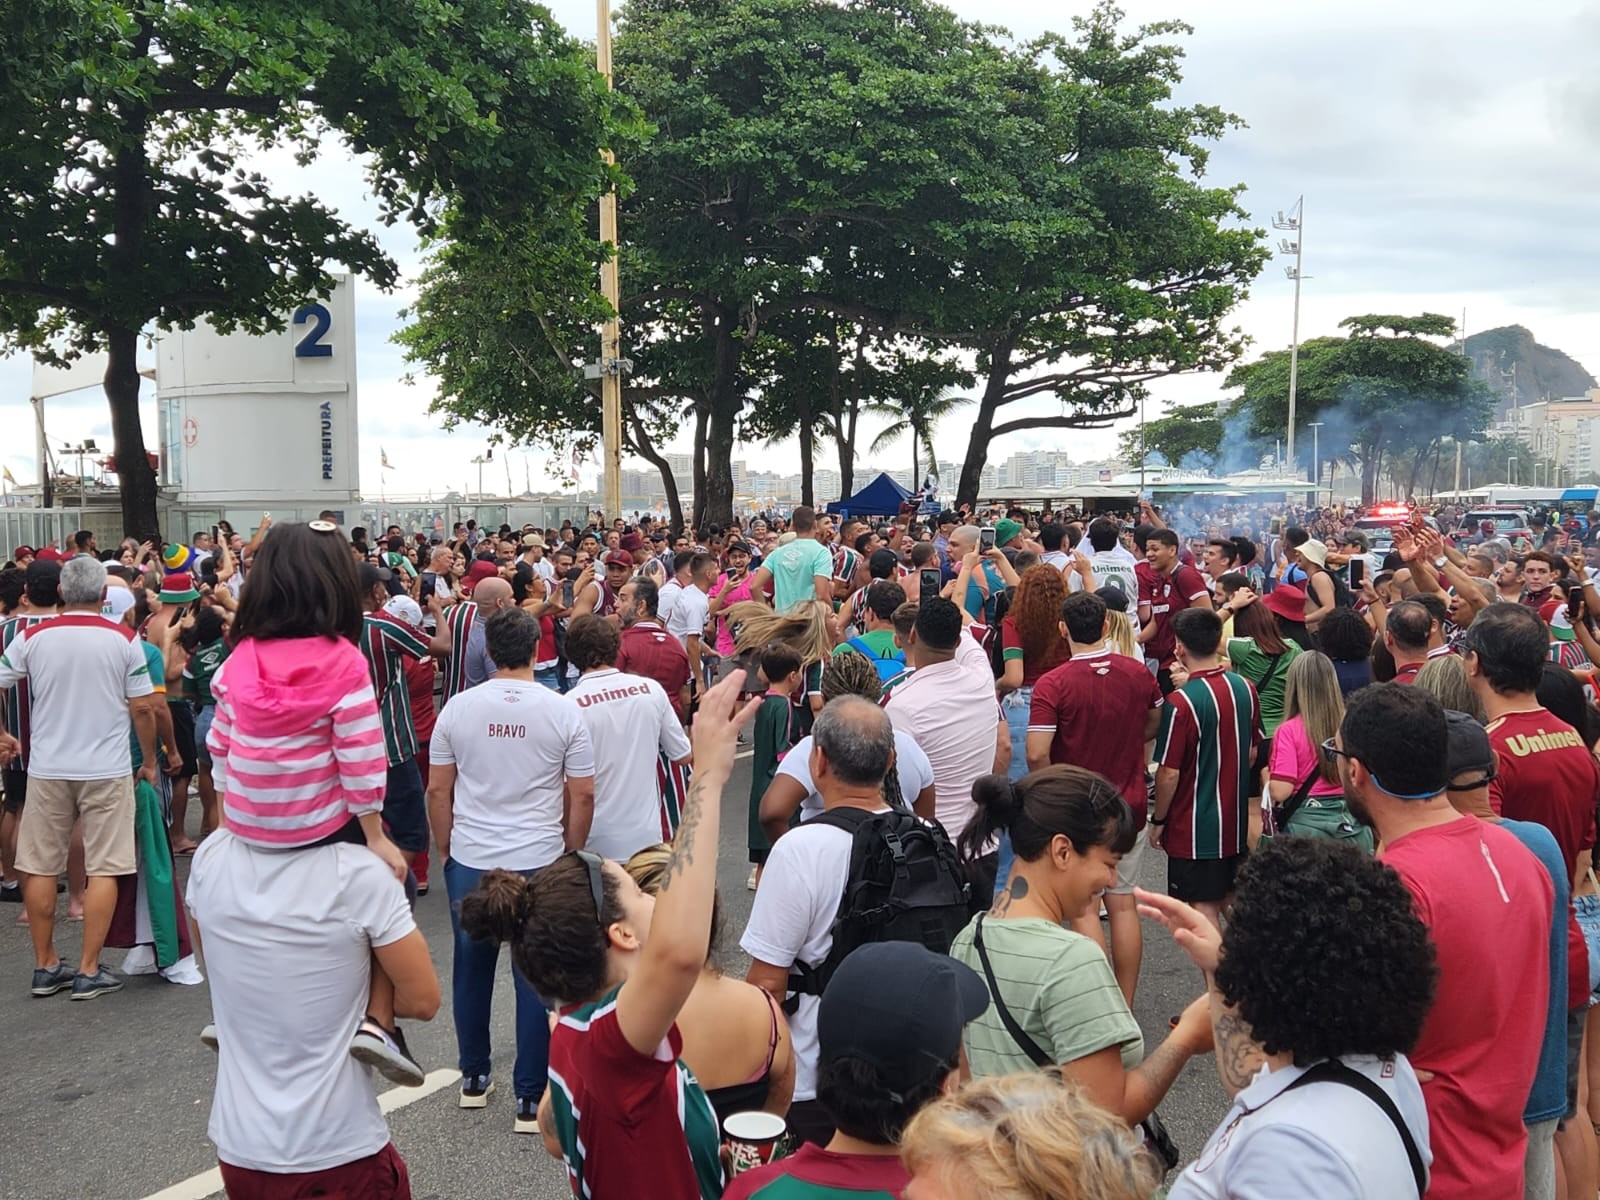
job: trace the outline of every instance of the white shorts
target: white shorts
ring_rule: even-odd
[[[1117,869],[1117,885],[1107,890],[1107,894],[1120,895],[1131,894],[1138,881],[1139,869],[1143,859],[1147,841],[1145,831],[1141,828],[1130,851],[1122,856]]]

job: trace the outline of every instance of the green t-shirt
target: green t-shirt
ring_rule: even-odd
[[[212,680],[228,656],[228,646],[222,638],[197,648],[191,656],[185,672],[193,697],[201,706],[215,704],[211,689]]]
[[[778,612],[785,612],[800,602],[816,599],[815,578],[819,576],[832,580],[833,575],[832,556],[826,547],[811,538],[799,538],[780,547],[763,560],[762,566],[771,573],[774,583],[773,607]]]
[[[864,632],[834,648],[833,654],[837,655],[847,650],[853,650],[864,653],[871,659],[903,659],[901,652],[895,643],[894,629],[881,629]],[[860,646],[852,645],[853,640],[868,648],[863,652]]]
[[[1041,918],[984,919],[984,942],[1003,1001],[1016,1022],[1058,1065],[1073,1062],[1112,1046],[1118,1047],[1124,1067],[1131,1070],[1143,1060],[1143,1037],[1117,984],[1104,951],[1090,939]],[[993,1005],[966,1026],[963,1041],[974,1078],[1036,1070],[1035,1064],[1010,1035]],[[976,918],[954,940],[950,955],[984,976],[973,941]]]
[[[1265,736],[1270,738],[1284,719],[1284,696],[1289,666],[1303,650],[1296,644],[1288,641],[1285,653],[1279,656],[1275,668],[1273,658],[1258,650],[1253,638],[1232,638],[1227,641],[1225,651],[1235,673],[1249,680],[1256,688],[1260,702],[1261,722]]]

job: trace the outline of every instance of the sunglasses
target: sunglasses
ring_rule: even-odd
[[[1376,774],[1368,767],[1369,776],[1374,786],[1379,790],[1396,799],[1403,800],[1422,800],[1430,798],[1438,793],[1433,791],[1420,793],[1401,793],[1395,792],[1384,786]],[[1320,744],[1321,751],[1330,757],[1347,759],[1353,762],[1361,761],[1358,755],[1336,747],[1334,738],[1329,738]],[[1484,780],[1468,785],[1462,785],[1461,790],[1470,790],[1488,781]]]
[[[570,852],[585,866],[597,918],[604,922],[603,858],[591,851],[579,849]]]

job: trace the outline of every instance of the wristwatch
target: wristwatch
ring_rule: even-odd
[[[1148,816],[1146,822],[1150,825],[1160,827],[1168,823],[1169,818],[1162,818],[1158,819],[1153,816]]]

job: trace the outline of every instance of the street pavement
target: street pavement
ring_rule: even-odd
[[[69,1003],[66,992],[41,1000],[27,995],[32,959],[27,929],[13,924],[20,906],[0,906],[0,1053],[7,1085],[0,1092],[0,1200],[78,1200],[92,1196],[132,1200],[196,1200],[219,1193],[213,1148],[205,1135],[216,1061],[197,1036],[210,1017],[208,988],[175,986],[153,976],[131,978],[123,991],[85,1003]],[[416,917],[428,940],[443,986],[444,1004],[434,1022],[405,1025],[410,1047],[440,1086],[429,1094],[398,1088],[388,1098],[393,1140],[408,1163],[416,1200],[472,1200],[508,1197],[559,1200],[570,1195],[562,1166],[546,1154],[540,1138],[512,1134],[512,989],[506,965],[494,1000],[494,1067],[499,1086],[486,1110],[459,1110],[453,1074],[456,1060],[449,996],[450,930],[441,872],[433,890],[417,902]],[[728,972],[742,975],[748,962],[736,946],[753,898],[746,889],[745,818],[750,766],[739,760],[724,798],[719,876],[726,934],[720,958]],[[1166,1036],[1168,1019],[1200,992],[1200,976],[1161,928],[1147,921],[1144,965],[1134,1010],[1150,1048]],[[1188,1065],[1159,1111],[1187,1158],[1196,1153],[1228,1107],[1209,1055]],[[77,960],[79,926],[65,922],[64,896],[56,946],[64,959]],[[1166,871],[1162,855],[1145,854],[1144,885],[1161,889]],[[123,952],[107,951],[104,961],[115,968]]]

